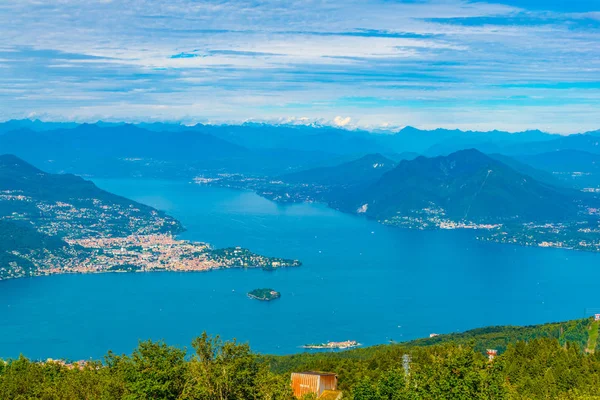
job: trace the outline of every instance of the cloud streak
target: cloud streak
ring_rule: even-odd
[[[187,122],[240,122],[248,120],[329,121],[349,127],[377,128],[410,125],[426,127],[493,128],[515,130],[538,128],[564,133],[600,128],[598,81],[600,74],[600,10],[589,2],[567,7],[560,2],[527,0],[499,0],[495,3],[458,0],[391,1],[275,0],[248,1],[134,0],[92,2],[77,0],[47,2],[7,0],[0,5],[0,120],[36,115],[49,119],[180,120]]]

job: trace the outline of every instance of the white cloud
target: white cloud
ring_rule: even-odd
[[[341,127],[347,126],[351,121],[351,117],[346,117],[336,116],[333,121],[334,125]]]

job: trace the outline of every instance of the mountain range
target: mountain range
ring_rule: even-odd
[[[475,148],[484,153],[507,155],[527,164],[527,156],[566,150],[573,150],[600,155],[600,137],[598,132],[562,136],[535,130],[513,133],[498,131],[483,132],[442,129],[428,130],[406,127],[396,132],[371,132],[323,126],[281,125],[250,123],[239,125],[201,125],[188,126],[166,123],[146,123],[132,124],[100,122],[93,124],[51,123],[34,120],[12,120],[0,124],[0,151],[14,154],[53,172],[71,172],[83,175],[122,177],[174,178],[186,179],[206,173],[234,173],[275,176],[313,168],[332,166],[371,154],[378,153],[389,159],[397,161],[421,154],[431,157],[450,154],[464,148]]]
[[[96,124],[83,124],[74,128],[53,130],[36,131],[29,129],[18,129],[0,135],[0,150],[14,154],[53,172],[69,172],[85,175],[108,177],[134,177],[187,179],[207,171],[215,173],[265,173],[274,174],[297,169],[323,165],[344,160],[339,154],[286,148],[273,149],[265,148],[247,148],[202,131],[189,129],[170,131],[154,131],[128,124],[106,127]]]

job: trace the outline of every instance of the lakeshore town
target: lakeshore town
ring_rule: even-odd
[[[130,235],[125,237],[65,239],[69,246],[61,252],[47,252],[22,254],[12,253],[35,265],[31,272],[17,266],[8,271],[0,271],[0,279],[69,273],[137,272],[164,271],[189,272],[199,272],[225,268],[260,268],[268,270],[285,267],[296,267],[301,265],[301,261],[259,255],[240,247],[213,249],[206,243],[186,241],[177,239],[170,234],[152,234],[148,235]]]
[[[389,219],[377,221],[385,225],[421,230],[432,229],[450,230],[463,229],[476,231],[476,239],[483,241],[530,246],[600,252],[600,227],[597,222],[588,220],[550,223],[516,223],[512,222],[491,224],[492,223],[479,223],[471,221],[456,221],[446,218],[442,209],[431,209],[427,208],[416,212],[409,216],[396,216]],[[589,211],[590,214],[598,211],[594,210]]]
[[[361,346],[361,344],[356,341],[352,340],[346,340],[348,341],[334,342],[329,342],[318,344],[307,344],[300,347],[307,349],[339,349],[343,350],[345,349],[349,349]]]
[[[206,243],[178,239],[175,235],[184,230],[179,221],[154,209],[106,194],[104,199],[94,198],[75,198],[68,202],[34,198],[19,191],[9,190],[0,192],[0,205],[11,212],[0,216],[0,220],[9,221],[31,227],[39,232],[62,241],[61,245],[38,249],[26,248],[9,250],[12,261],[0,267],[0,279],[71,273],[173,271],[197,272],[223,268],[261,268],[269,270],[284,267],[301,266],[300,261],[259,255],[240,247],[213,249]]]
[[[581,221],[555,222],[542,223],[505,221],[493,223],[486,223],[464,220],[457,221],[449,218],[443,208],[432,205],[403,215],[399,215],[376,221],[382,224],[402,228],[424,230],[438,229],[443,230],[469,230],[476,231],[476,240],[525,246],[568,249],[596,252],[600,251],[600,226],[595,218],[600,214],[600,208],[589,207],[581,208]],[[291,203],[300,203],[327,202],[322,196],[329,189],[325,186],[301,184],[289,184],[279,181],[233,174],[218,174],[210,177],[196,177],[193,181],[197,184],[251,190],[270,200],[284,204]],[[600,189],[586,188],[582,192],[596,192]],[[364,209],[357,209],[356,214],[364,214]]]

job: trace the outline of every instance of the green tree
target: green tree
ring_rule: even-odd
[[[144,341],[139,343],[138,347],[133,353],[131,357],[125,356],[117,356],[111,353],[106,358],[106,363],[113,374],[121,378],[116,382],[123,381],[121,387],[117,384],[111,388],[110,395],[114,396],[121,392],[123,399],[155,399],[174,400],[179,398],[184,388],[188,366],[185,360],[185,351],[174,347],[168,346],[163,342]]]
[[[190,363],[189,378],[183,395],[183,399],[206,400],[261,399],[284,399],[292,397],[289,382],[274,376],[268,370],[266,365],[259,363],[257,356],[253,354],[247,344],[238,344],[235,340],[224,342],[217,336],[212,338],[205,333],[194,340],[192,345],[196,352]]]
[[[377,390],[376,385],[372,383],[371,379],[367,378],[363,378],[365,379],[360,380],[358,384],[354,387],[353,392],[353,400],[382,400]]]
[[[377,384],[378,395],[381,400],[402,400],[407,398],[407,391],[404,373],[404,369],[393,369],[383,373]]]
[[[425,399],[432,398],[466,400],[478,398],[482,390],[486,369],[486,358],[480,353],[475,352],[471,347],[461,346],[444,345],[428,349],[417,353],[411,366],[411,377],[410,382],[411,390],[419,398]]]

